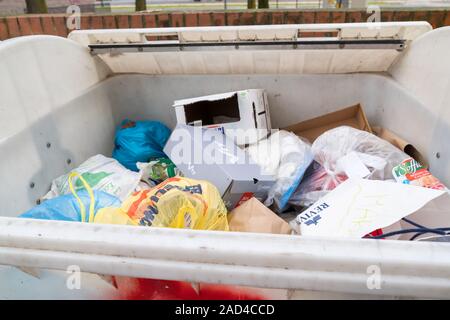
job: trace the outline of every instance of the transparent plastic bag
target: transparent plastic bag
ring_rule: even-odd
[[[340,161],[345,156],[354,153],[362,164],[367,168],[368,173],[364,178],[375,180],[383,180],[392,179],[391,170],[409,156],[388,142],[368,132],[359,130],[348,126],[342,126],[327,131],[318,137],[314,142],[311,149],[316,163],[309,168],[308,173],[289,201],[289,203],[295,206],[309,206],[334,188],[339,184],[346,180],[348,176]]]
[[[308,207],[332,190],[339,184],[346,180],[347,176],[344,174],[337,175],[335,176],[329,175],[321,165],[315,161],[312,163],[305,173],[302,181],[289,200],[289,204],[295,207]]]
[[[281,213],[285,208],[289,199],[300,183],[306,170],[314,158],[309,143],[301,139],[293,133],[281,130],[273,134],[268,138],[255,145],[250,146],[247,151],[255,162],[257,162],[262,168],[263,173],[276,176],[276,182],[273,187],[269,190],[267,198],[264,203],[267,206],[273,206],[274,211]]]

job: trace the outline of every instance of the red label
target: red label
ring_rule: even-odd
[[[253,193],[251,192],[245,192],[247,193],[243,193],[240,199],[236,205],[235,208],[239,206],[243,203],[252,198],[253,197]]]
[[[379,236],[383,235],[383,233],[382,229],[377,229],[372,232],[364,236],[363,238],[368,238],[372,237]]]

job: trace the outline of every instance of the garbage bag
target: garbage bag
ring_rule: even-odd
[[[102,209],[96,216],[95,223],[114,223],[147,226],[162,227],[196,229],[203,230],[219,230],[228,231],[227,212],[226,208],[216,187],[207,181],[197,180],[181,177],[174,177],[166,180],[154,188],[135,193],[124,202],[121,207],[116,209],[106,208]]]
[[[344,174],[338,174],[334,176],[334,179],[329,179],[329,176],[326,170],[318,162],[314,161],[306,171],[302,180],[298,187],[287,202],[294,207],[308,207],[324,196],[330,191],[334,189],[337,185],[345,181],[348,177]]]
[[[61,196],[48,200],[33,208],[18,217],[24,218],[28,218],[50,220],[73,221],[82,222],[80,206],[76,197],[71,194]],[[95,213],[102,208],[107,207],[119,207],[121,204],[120,200],[116,197],[107,193],[100,191],[94,191],[94,196],[95,200],[94,209]],[[81,190],[78,195],[82,202],[87,208],[90,204],[90,198],[86,190]]]
[[[138,185],[141,177],[139,173],[134,172],[125,168],[116,160],[99,154],[88,159],[77,168],[64,175],[57,178],[52,182],[51,189],[43,198],[45,200],[70,193],[69,182],[69,177],[71,173],[75,172],[79,173],[92,189],[109,193],[117,197],[122,201],[126,199],[135,189]],[[81,190],[85,188],[81,180],[79,178],[75,183],[75,190]]]
[[[29,218],[51,220],[73,221],[84,222],[93,222],[95,215],[101,208],[108,207],[119,207],[121,204],[120,200],[116,197],[110,194],[100,191],[93,191],[82,177],[77,173],[73,173],[69,176],[68,181],[72,194],[60,196],[46,201],[26,212],[19,217],[24,218]],[[77,177],[85,187],[86,189],[77,192],[71,179]],[[89,208],[88,216],[85,208]]]
[[[121,210],[119,205],[119,208],[113,207],[106,207],[97,212],[94,219],[94,223],[107,224],[130,225],[136,226],[138,225],[137,221],[132,220],[126,213],[125,211]]]
[[[268,196],[264,203],[267,207],[273,205],[274,211],[281,213],[287,205],[289,199],[300,183],[306,170],[313,160],[313,155],[311,151],[311,147],[308,143],[292,133],[281,130],[273,134],[268,138],[248,147],[247,151],[255,162],[261,166],[263,173],[276,176],[276,182],[268,192]]]
[[[131,170],[138,171],[137,162],[148,162],[153,158],[158,158],[165,157],[163,149],[171,133],[170,129],[160,122],[158,121],[131,121],[127,119],[122,122],[116,133],[115,140],[115,147],[113,153],[113,158],[119,161],[122,165]]]
[[[383,180],[392,179],[392,168],[409,156],[388,142],[368,132],[346,126],[342,126],[327,131],[318,137],[312,145],[312,152],[315,160],[321,166],[315,166],[308,176],[308,178],[303,180],[289,202],[294,205],[300,205],[309,206],[345,180],[349,177],[356,177],[374,180]]]

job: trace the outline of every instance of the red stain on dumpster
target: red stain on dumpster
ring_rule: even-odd
[[[139,279],[133,278],[117,277],[116,281],[122,299],[131,300],[262,300],[267,298],[249,289],[224,285],[203,284],[199,284],[197,289],[190,283],[186,282],[150,279]]]

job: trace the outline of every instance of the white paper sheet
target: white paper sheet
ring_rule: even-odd
[[[364,178],[370,175],[370,171],[361,160],[356,152],[351,152],[337,160],[336,167],[338,171],[342,171],[350,178]]]
[[[391,182],[354,178],[350,178],[335,189],[299,215],[291,222],[291,226],[303,235],[326,236],[336,236],[352,238],[360,238],[377,229],[386,227],[419,210],[431,201],[445,194],[449,195],[444,191],[430,189]]]

